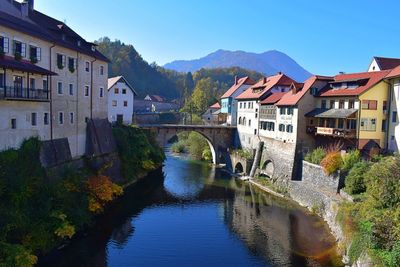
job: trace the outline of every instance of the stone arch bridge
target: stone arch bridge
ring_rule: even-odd
[[[226,167],[230,170],[232,170],[232,163],[229,154],[229,149],[234,146],[234,140],[236,132],[236,127],[232,126],[210,125],[190,125],[152,124],[151,125],[147,124],[148,125],[139,125],[140,128],[148,129],[155,134],[158,144],[163,147],[176,135],[181,132],[187,132],[194,131],[200,133],[207,141],[211,149],[214,164],[226,164]]]

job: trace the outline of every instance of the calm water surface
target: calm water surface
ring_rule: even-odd
[[[125,191],[125,195],[113,205],[86,235],[75,240],[67,247],[54,253],[40,261],[40,266],[212,266],[340,266],[340,260],[335,251],[335,243],[325,224],[319,219],[293,203],[282,200],[262,192],[246,183],[236,180],[223,171],[198,162],[194,162],[173,156],[167,152],[168,157],[162,170],[156,172]]]

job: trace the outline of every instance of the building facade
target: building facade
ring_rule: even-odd
[[[2,51],[0,55],[1,81],[3,85],[0,110],[2,119],[0,129],[2,138],[1,149],[5,149],[9,147],[18,147],[23,139],[33,136],[37,136],[42,140],[68,138],[71,152],[73,157],[85,155],[86,139],[86,124],[89,119],[102,118],[107,118],[107,90],[108,59],[96,50],[95,44],[87,42],[64,23],[54,19],[35,10],[33,0],[21,2],[11,1],[0,1],[0,46]]]
[[[281,73],[275,75],[263,78],[236,97],[238,104],[237,121],[237,125],[239,136],[241,146],[246,149],[251,149],[256,148],[260,140],[259,132],[260,126],[259,122],[260,122],[259,114],[261,107],[261,102],[272,94],[288,92],[292,83],[296,81]]]
[[[123,76],[116,76],[118,77],[108,78],[108,118],[111,123],[115,123],[115,122],[127,124],[127,125],[132,124],[133,112],[134,103],[134,99],[137,94],[133,87],[129,84]]]
[[[221,96],[221,113],[226,115],[226,124],[234,126],[237,125],[237,120],[238,104],[235,98],[242,93],[252,85],[256,84],[252,79],[248,77],[244,77],[239,79],[235,75],[235,80],[233,85]]]

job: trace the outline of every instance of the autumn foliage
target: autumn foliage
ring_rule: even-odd
[[[322,166],[324,170],[327,175],[330,175],[340,169],[342,164],[342,157],[340,152],[329,152],[321,162],[321,166]]]
[[[89,195],[89,210],[94,213],[98,213],[102,212],[105,205],[116,197],[123,193],[122,187],[110,181],[109,177],[102,175],[93,176],[89,177],[87,184]]]

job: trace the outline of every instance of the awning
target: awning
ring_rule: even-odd
[[[57,75],[57,74],[51,71],[38,66],[27,61],[23,60],[18,61],[12,57],[5,56],[2,58],[0,58],[0,68],[12,69],[15,70],[44,75]]]
[[[307,117],[326,118],[342,118],[342,119],[350,117],[352,115],[358,111],[357,109],[327,109],[317,108],[313,110],[305,115]]]

